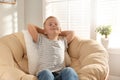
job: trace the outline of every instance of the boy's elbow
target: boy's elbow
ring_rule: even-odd
[[[74,31],[70,31],[68,38],[68,43],[69,43],[73,40],[75,36],[75,32]]]

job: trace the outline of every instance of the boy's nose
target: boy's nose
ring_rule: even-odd
[[[54,27],[57,25],[53,24],[51,25]]]

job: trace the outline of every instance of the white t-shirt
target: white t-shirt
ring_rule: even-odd
[[[53,72],[61,70],[63,67],[64,69],[64,60],[65,50],[68,46],[67,47],[67,42],[66,38],[62,37],[59,37],[59,39],[55,41],[53,40],[48,39],[45,35],[40,34],[39,36],[38,49],[38,54],[39,58],[37,70],[38,69],[37,75],[41,70],[43,70],[48,69],[52,71]]]

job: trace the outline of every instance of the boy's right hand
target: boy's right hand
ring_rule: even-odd
[[[34,25],[30,24],[28,24],[28,30],[33,39],[33,40],[36,44],[38,41],[38,33]]]

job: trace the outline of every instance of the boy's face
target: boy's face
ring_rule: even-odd
[[[62,32],[61,31],[60,25],[57,19],[55,18],[49,18],[46,22],[44,26],[45,34],[49,35],[47,34],[52,35],[50,34],[54,35],[58,35]]]

